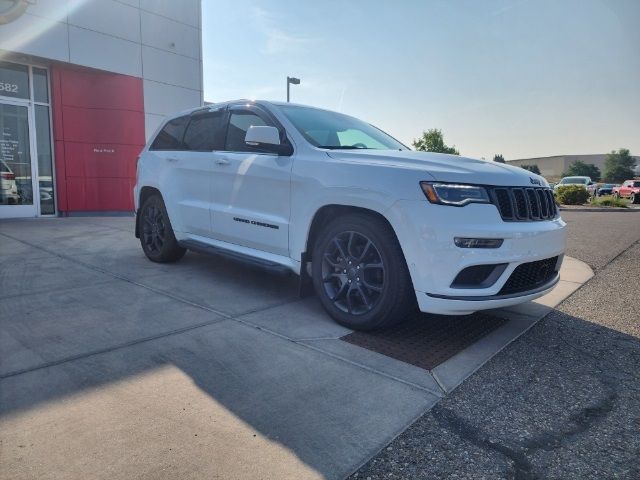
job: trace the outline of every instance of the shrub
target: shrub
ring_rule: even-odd
[[[618,199],[612,196],[604,196],[599,198],[594,198],[591,203],[592,206],[618,207],[624,208],[628,208],[628,201],[622,199]]]
[[[589,195],[587,191],[583,186],[577,185],[564,185],[557,188],[555,192],[557,200],[560,204],[569,205],[580,205],[584,204],[588,201]]]

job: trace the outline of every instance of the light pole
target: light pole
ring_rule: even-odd
[[[300,83],[300,79],[299,78],[291,77],[287,76],[287,102],[290,102],[290,84],[297,85],[301,84]]]

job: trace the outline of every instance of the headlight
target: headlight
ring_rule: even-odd
[[[432,203],[456,206],[463,206],[472,203],[491,203],[487,192],[484,187],[471,185],[457,184],[449,184],[425,182],[420,182],[421,187],[428,200]]]

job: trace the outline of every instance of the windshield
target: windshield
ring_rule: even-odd
[[[285,115],[308,142],[318,148],[337,149],[353,149],[404,150],[408,148],[382,131],[365,122],[343,114],[308,107],[294,106],[279,106]]]
[[[589,180],[583,177],[568,177],[561,180],[562,185],[563,184],[587,184]]]

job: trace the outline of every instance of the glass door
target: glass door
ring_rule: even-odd
[[[32,153],[33,147],[30,133],[32,124],[31,110],[27,104],[17,101],[0,100],[0,218],[37,216],[39,199],[34,197],[34,191],[37,195],[38,189],[35,180],[37,172],[33,171]]]

